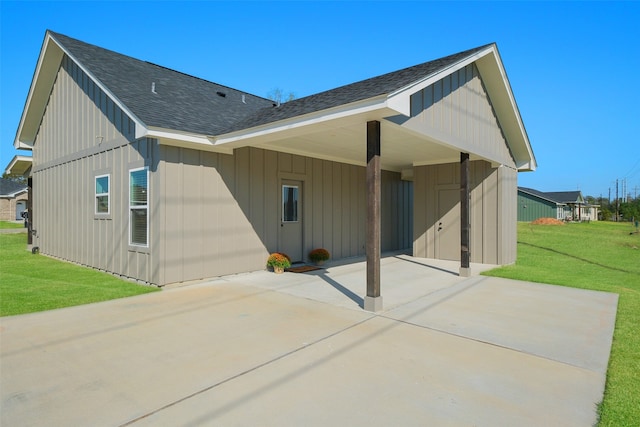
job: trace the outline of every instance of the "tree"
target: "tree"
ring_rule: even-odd
[[[26,183],[27,181],[26,177],[22,176],[10,175],[5,172],[2,174],[2,178],[21,183]]]
[[[296,97],[294,92],[289,92],[285,95],[285,91],[280,88],[274,88],[267,94],[267,98],[275,102],[277,105],[294,100]]]
[[[637,219],[640,218],[640,199],[636,198],[635,200],[628,199],[628,201],[620,204],[620,213],[625,221],[629,221],[633,219]]]

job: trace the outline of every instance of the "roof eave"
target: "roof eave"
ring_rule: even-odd
[[[487,49],[480,52],[480,57],[475,61],[479,70],[502,129],[519,171],[535,171],[537,167],[537,162],[530,143],[524,124],[499,53],[496,45],[492,44]]]
[[[5,169],[5,173],[12,176],[25,176],[30,169],[32,165],[32,158],[28,156],[16,155],[9,163]]]
[[[214,152],[218,152],[226,154],[233,154],[233,150],[226,147],[217,147],[207,135],[188,133],[175,130],[157,127],[148,127],[142,136],[145,137],[157,139],[160,144],[164,145],[195,149]]]
[[[286,131],[292,132],[299,131],[308,126],[323,124],[335,120],[344,119],[359,115],[370,115],[372,119],[378,119],[401,112],[393,109],[388,104],[387,94],[374,97],[347,104],[302,115],[241,130],[219,135],[210,136],[210,140],[217,146],[232,144],[234,146],[242,145],[243,141],[258,139],[263,141],[276,139],[281,132]]]

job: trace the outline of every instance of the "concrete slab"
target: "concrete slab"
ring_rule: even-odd
[[[266,272],[230,276],[206,283],[109,302],[0,319],[0,425],[331,425],[594,425],[597,405],[602,396],[617,302],[615,295],[483,277],[459,278],[456,263],[438,263],[398,255],[382,259],[382,292],[386,310],[375,315],[361,309],[364,292],[364,264],[332,265],[318,273],[276,275]]]
[[[552,362],[548,360],[376,316],[340,333],[240,377],[176,403],[136,422],[136,426],[180,425],[271,426],[296,425],[313,426],[343,425],[348,426],[416,426],[420,425],[459,426],[463,425],[486,426],[504,425],[521,426],[592,426],[594,421],[591,403],[599,401],[599,375],[584,369]]]
[[[0,319],[1,425],[120,425],[200,390],[261,366],[369,318],[370,314],[337,308],[277,293],[244,286],[219,283],[214,286],[195,286],[103,303]]]
[[[478,276],[387,312],[386,316],[399,320],[460,336],[513,349],[606,374],[616,315],[618,295],[608,293],[489,277]]]

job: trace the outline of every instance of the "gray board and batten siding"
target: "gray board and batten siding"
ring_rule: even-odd
[[[472,154],[472,159],[480,157],[515,169],[516,165],[512,154],[509,149],[490,99],[477,68],[473,63],[437,81],[411,96],[411,117],[403,121],[402,126],[433,138],[448,145]]]
[[[514,190],[517,186],[517,172],[513,169],[506,167],[493,168],[489,162],[480,160],[470,162],[470,182],[471,262],[502,265],[516,262],[516,237],[515,194]],[[460,165],[456,163],[446,164],[418,166],[414,168],[414,201],[415,205],[413,245],[413,256],[419,257],[460,260],[459,244],[460,240]]]
[[[161,203],[159,235],[160,258],[163,266],[158,282],[162,284],[203,278],[239,272],[263,269],[269,252],[281,250],[281,186],[284,181],[299,181],[302,185],[301,219],[303,224],[303,258],[313,248],[326,247],[336,259],[364,255],[366,206],[364,188],[366,170],[362,167],[249,147],[235,150],[233,155],[219,154],[161,145],[161,158],[159,168],[163,197]],[[407,249],[411,246],[411,222],[412,198],[411,183],[401,180],[399,173],[384,171],[382,179],[384,208],[382,212],[383,234],[383,250]]]
[[[471,64],[437,81],[411,96],[411,116],[401,125],[473,154],[471,159],[480,157],[492,160],[475,160],[471,162],[470,182],[471,262],[497,264],[507,264],[515,262],[516,252],[516,221],[517,173],[514,160],[507,144],[491,102],[475,64]],[[458,163],[434,165],[414,165],[414,200],[415,206],[413,255],[417,257],[438,258],[459,260],[460,224],[460,204],[459,200],[460,175]]]
[[[196,149],[195,145],[173,146],[158,138],[136,138],[137,124],[68,56],[64,55],[33,143],[33,192],[35,241],[43,253],[145,282],[159,285],[262,269],[270,252],[283,250],[282,185],[294,183],[300,189],[301,259],[313,248],[326,247],[335,259],[365,255],[366,232],[365,168],[361,165],[248,146],[224,154]],[[411,146],[416,152],[441,155],[433,162],[423,160],[398,166],[405,174],[409,168],[414,182],[403,180],[399,172],[382,171],[381,251],[413,248],[413,256],[459,260],[460,252],[460,151],[471,154],[471,261],[504,265],[515,261],[516,249],[517,169],[477,66],[473,63],[452,72],[411,95],[411,115],[383,118],[419,137]],[[130,245],[129,170],[148,167],[149,239],[146,246]],[[96,177],[109,176],[109,212],[96,214]]]
[[[34,246],[39,246],[42,253],[145,282],[152,282],[150,253],[146,248],[129,246],[129,194],[128,170],[135,167],[148,166],[151,170],[158,155],[158,146],[155,140],[144,138],[134,140],[134,124],[126,114],[72,61],[65,56],[57,75],[33,148],[34,168],[32,172],[33,186],[33,228],[35,232]],[[110,213],[106,214],[95,214],[95,176],[110,175]],[[150,192],[158,188],[151,181]],[[151,201],[157,200],[156,194],[150,194]]]
[[[155,139],[134,139],[133,122],[74,63],[65,57],[53,88],[33,150],[37,166],[33,171],[36,242],[42,253],[149,283],[160,285],[253,270],[263,269],[269,252],[279,250],[280,206],[280,188],[282,179],[294,179],[303,182],[303,250],[305,254],[315,247],[326,247],[335,259],[364,255],[365,229],[365,171],[362,167],[253,148],[238,149],[231,155],[160,145]],[[400,179],[400,173],[384,171],[383,176],[383,250],[405,249],[411,246],[412,183]],[[128,170],[143,166],[149,167],[149,247],[129,245],[128,203],[129,193]],[[110,175],[110,214],[94,214],[95,176]]]

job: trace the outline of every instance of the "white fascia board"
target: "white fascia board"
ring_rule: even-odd
[[[537,163],[518,107],[505,70],[497,48],[493,48],[493,55],[482,59],[478,61],[477,65],[481,73],[488,67],[493,71],[491,75],[499,76],[499,82],[482,74],[483,82],[489,91],[489,95],[496,108],[496,104],[502,104],[505,100],[508,107],[506,116],[504,109],[500,115],[500,111],[496,111],[500,118],[506,118],[507,122],[501,122],[508,141],[515,138],[525,150],[514,150],[515,147],[511,147],[513,155],[520,157],[515,159],[519,170],[535,171],[537,167]],[[498,82],[498,88],[493,84]]]
[[[146,131],[144,123],[131,111],[79,61],[60,43],[47,31],[33,77],[14,143],[15,149],[31,149],[45,108],[58,72],[63,55],[66,54],[93,82],[97,86],[111,98],[113,102],[133,120],[136,126],[135,131],[136,138],[140,138]],[[40,115],[33,119],[33,114]],[[29,134],[25,135],[27,129]]]
[[[213,144],[211,139],[205,135],[185,133],[174,130],[150,127],[145,129],[145,133],[140,137],[156,138],[160,144],[209,151],[220,152],[226,154],[233,154],[233,149],[225,147],[217,147]]]
[[[455,72],[463,68],[495,50],[494,44],[481,51],[467,57],[460,61],[438,71],[437,72],[397,90],[388,96],[388,106],[393,109],[408,117],[411,113],[410,96],[440,80],[446,76]]]
[[[311,113],[251,128],[222,135],[212,136],[211,139],[216,146],[238,142],[247,139],[260,137],[264,137],[287,130],[292,130],[303,127],[357,115],[371,112],[388,108],[386,94],[361,101]]]
[[[50,47],[51,35],[47,32],[45,36],[34,72],[21,117],[13,144],[15,149],[24,149],[31,150],[33,145],[34,139],[33,137],[24,138],[23,135],[31,106],[36,96],[36,92],[40,92],[42,79],[41,74],[48,74],[43,71],[48,63],[53,62],[53,66],[54,70],[46,70],[50,72],[56,73],[62,56],[62,49],[58,46],[55,48]],[[48,82],[44,83],[48,88],[49,94],[52,86],[55,80],[55,76],[47,76]],[[39,112],[43,114],[46,105],[46,101],[39,106]],[[34,137],[37,132],[32,131]],[[48,96],[48,93],[40,96]]]

